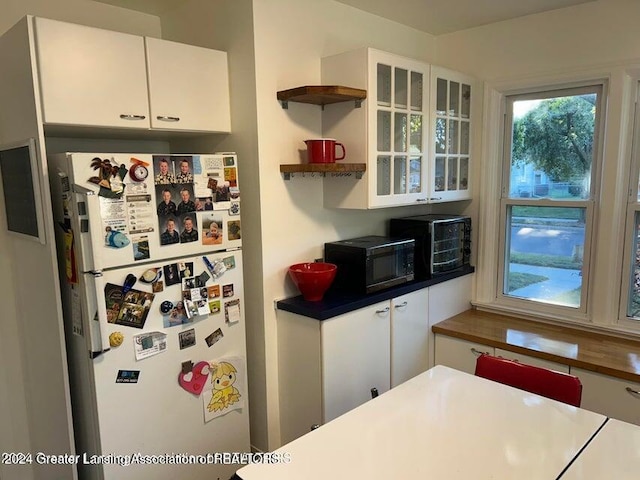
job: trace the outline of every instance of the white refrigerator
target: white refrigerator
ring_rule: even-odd
[[[239,187],[237,156],[232,153],[201,155],[164,155],[105,153],[66,153],[49,157],[49,172],[56,225],[72,405],[77,467],[80,479],[227,479],[235,472],[234,457],[219,454],[249,452],[249,435]]]

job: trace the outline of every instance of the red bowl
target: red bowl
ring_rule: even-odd
[[[322,300],[324,294],[334,280],[338,266],[334,264],[319,262],[313,263],[301,263],[293,265],[289,267],[289,273],[292,279],[302,294],[305,300],[310,301],[318,301]]]

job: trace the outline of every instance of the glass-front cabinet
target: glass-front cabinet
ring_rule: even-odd
[[[360,109],[348,104],[326,105],[322,117],[323,136],[336,139],[345,145],[347,152],[346,162],[365,162],[368,167],[360,180],[351,177],[333,178],[324,182],[324,205],[328,207],[363,209],[408,205],[428,202],[428,178],[427,151],[429,112],[429,65],[415,60],[369,48],[322,58],[322,84],[327,85],[345,85],[366,90],[367,96]]]
[[[360,180],[350,177],[329,179],[323,183],[325,207],[350,208],[376,208],[470,199],[471,147],[471,108],[472,82],[470,78],[423,62],[369,48],[322,58],[322,85],[342,85],[367,90],[367,97],[358,109],[349,104],[326,105],[322,115],[322,132],[324,137],[333,138],[345,145],[347,152],[346,162],[366,162],[366,171]]]
[[[368,123],[376,126],[368,131],[369,142],[368,162],[373,171],[368,172],[372,179],[369,185],[370,207],[404,205],[428,201],[427,178],[428,99],[429,65],[377,51],[370,54],[370,75]]]
[[[474,79],[440,67],[433,66],[431,72],[431,139],[429,143],[431,163],[430,184],[430,202],[436,202],[462,200],[471,198],[470,184],[471,162],[471,141],[472,135],[471,104]]]

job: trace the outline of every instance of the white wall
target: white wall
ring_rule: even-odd
[[[38,391],[38,385],[33,385],[34,379],[27,373],[33,368],[38,368],[33,358],[26,353],[26,344],[36,345],[42,342],[59,342],[60,338],[24,338],[25,327],[20,314],[21,306],[15,304],[16,292],[13,288],[13,272],[28,273],[24,263],[15,250],[16,243],[6,234],[6,228],[0,228],[0,270],[3,274],[0,278],[0,302],[2,309],[0,320],[0,359],[2,366],[0,377],[0,450],[5,452],[16,451],[28,452],[33,450],[32,446],[40,444],[40,438],[49,439],[61,434],[61,448],[65,443],[64,439],[67,433],[63,431],[51,431],[62,419],[40,421],[36,412],[31,412],[28,406],[37,404],[26,391]],[[84,0],[58,0],[54,2],[47,0],[0,0],[0,35],[25,16],[29,14],[82,23],[121,31],[159,36],[160,27],[159,18]],[[46,478],[44,469],[24,467],[10,468],[0,464],[0,475],[3,480],[38,478]],[[51,362],[61,362],[60,358],[49,356],[39,365],[42,371],[55,367]],[[42,311],[43,320],[57,321],[55,313]],[[4,215],[4,205],[0,203],[0,225],[6,225]],[[54,392],[39,392],[38,399],[46,403],[46,395]],[[64,404],[64,399],[52,398],[51,404]],[[33,274],[38,275],[37,268],[27,268]],[[5,132],[0,132],[0,139],[6,138]],[[61,377],[64,366],[60,363]],[[50,265],[39,265],[46,269]]]

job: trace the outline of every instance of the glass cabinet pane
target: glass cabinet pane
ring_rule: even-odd
[[[412,114],[410,117],[410,145],[409,149],[410,153],[415,153],[422,152],[422,144],[423,132],[422,115]]]
[[[464,157],[460,159],[460,173],[459,190],[467,190],[469,181],[469,157]]]
[[[403,113],[397,113],[397,111],[394,115],[394,152],[407,152],[407,115]]]
[[[444,191],[445,187],[445,157],[436,157],[435,164],[435,191]]]
[[[447,131],[446,124],[446,120],[442,118],[437,118],[435,128],[435,143],[436,153],[446,153],[446,135]]]
[[[452,157],[448,159],[447,180],[447,190],[457,190],[457,180],[458,174],[457,161],[457,157]]]
[[[461,114],[462,118],[470,118],[471,91],[471,85],[462,84],[461,99]]]
[[[466,121],[462,121],[460,125],[461,128],[460,133],[460,154],[469,154],[469,132],[470,124]]]
[[[391,106],[391,67],[387,65],[381,64],[377,64],[377,101],[379,105],[387,106]]]
[[[450,90],[449,95],[450,95],[449,108],[449,116],[459,116],[459,102],[460,84],[457,82],[450,82],[449,86]]]
[[[413,157],[410,159],[409,184],[409,193],[418,193],[422,192],[422,157]]]
[[[447,112],[447,80],[439,78],[437,79],[436,112],[439,115],[445,115]]]
[[[423,77],[422,73],[415,72],[411,72],[411,81],[410,90],[411,104],[410,106],[412,110],[422,110],[423,96]]]
[[[406,69],[396,68],[394,70],[395,81],[394,92],[394,103],[395,107],[400,108],[407,108],[408,94],[408,73]]]
[[[391,162],[391,158],[388,156],[378,156],[377,161],[377,195],[389,195],[391,192],[391,168],[390,170]]]
[[[407,156],[395,156],[394,159],[394,185],[393,194],[403,194],[407,193]]]
[[[378,110],[377,115],[377,147],[378,151],[384,151],[386,152],[391,151],[391,113],[388,111]]]
[[[454,154],[458,154],[458,130],[459,120],[449,120],[449,126],[447,146],[448,146],[448,153]]]

